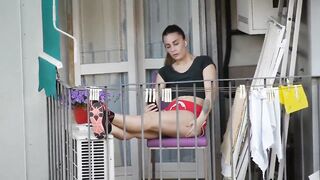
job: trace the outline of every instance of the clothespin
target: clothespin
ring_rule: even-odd
[[[95,89],[89,89],[89,94],[90,92],[89,99],[91,100],[95,100],[99,101],[99,97],[100,91],[103,89],[99,89],[93,88]]]
[[[274,101],[275,97],[275,88],[271,86],[269,87],[270,89],[270,97],[271,99],[269,100]]]
[[[165,88],[165,102],[171,102],[172,101],[171,92],[171,88]]]
[[[290,81],[287,77],[286,80],[287,85],[290,85]]]
[[[152,102],[152,89],[150,87],[148,90],[148,102]]]
[[[165,101],[165,89],[161,89],[161,101]]]
[[[154,88],[152,90],[152,102],[155,102],[156,100],[156,92]]]
[[[165,102],[171,102],[172,100],[171,88],[166,88],[162,89],[162,96],[161,100]]]
[[[273,89],[273,87],[269,87],[269,99],[270,103],[272,101],[274,101],[275,97],[274,87]]]

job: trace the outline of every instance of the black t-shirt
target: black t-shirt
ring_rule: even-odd
[[[175,71],[173,67],[171,65],[167,65],[159,69],[159,74],[163,79],[166,82],[186,81],[190,81],[203,80],[203,69],[207,67],[208,65],[213,64],[213,63],[212,59],[208,56],[197,56],[193,61],[191,66],[190,67],[187,71],[182,73]],[[166,84],[166,88],[171,88],[172,90],[172,97],[175,98],[176,96],[176,85],[178,85],[178,96],[194,96],[199,97],[205,99],[204,86],[203,82],[187,83],[188,82],[184,83],[168,83]],[[196,91],[194,95],[193,87],[195,83]]]

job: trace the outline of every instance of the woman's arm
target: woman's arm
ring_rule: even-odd
[[[197,122],[196,126],[197,126],[197,134],[198,136],[201,132],[201,127],[207,119],[208,116],[212,106],[212,99],[214,99],[215,98],[211,95],[215,96],[215,88],[216,70],[214,65],[212,63],[205,68],[203,70],[204,87],[205,93],[205,97],[204,101],[202,105],[202,110],[200,114],[197,118],[196,122]],[[195,136],[194,132],[194,128],[195,128],[193,121],[190,125],[190,127],[192,127],[188,133],[187,132],[186,137]],[[212,82],[213,80],[213,84]]]
[[[212,63],[205,68],[203,70],[203,75],[204,85],[205,97],[203,105],[203,108],[199,116],[200,117],[207,119],[208,116],[212,106],[212,101],[215,97],[215,90],[216,70],[214,65]]]
[[[208,100],[210,103],[210,107],[208,108],[211,108],[211,104],[212,104],[211,100],[215,98],[216,88],[215,89],[216,79],[216,69],[214,65],[212,64],[211,64],[204,68],[202,73],[203,73],[204,84],[205,96],[205,100]],[[214,97],[211,96],[213,95]],[[213,80],[213,84],[212,82]],[[212,92],[213,91],[215,92]]]
[[[202,119],[207,119],[208,116],[212,106],[212,99],[216,98],[215,97],[215,89],[216,70],[214,65],[212,64],[211,64],[204,68],[202,74],[203,72],[204,85],[205,97],[203,105],[203,108],[199,116]],[[213,95],[214,97],[211,96]],[[213,80],[213,84],[212,82]],[[214,92],[212,92],[213,90]],[[202,121],[201,119],[200,121]]]

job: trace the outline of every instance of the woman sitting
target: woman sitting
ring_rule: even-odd
[[[202,92],[198,91],[194,94],[192,90],[180,92],[178,97],[174,98],[172,102],[165,108],[161,112],[161,126],[159,123],[159,112],[155,104],[147,105],[143,115],[125,115],[125,124],[124,122],[124,115],[115,113],[107,109],[108,127],[108,132],[120,139],[141,138],[143,128],[144,134],[144,138],[151,139],[159,137],[160,130],[163,136],[176,137],[179,130],[179,137],[187,137],[203,135],[206,122],[212,103],[212,87],[216,72],[215,66],[211,58],[207,56],[200,56],[194,57],[187,49],[188,44],[183,31],[178,25],[169,25],[163,32],[162,37],[163,43],[167,53],[165,64],[158,72],[156,82],[161,88],[175,88],[176,85],[168,82],[185,81],[195,81],[196,87],[204,89]],[[91,107],[91,111],[89,116],[92,124],[93,131],[97,138],[102,138],[106,135],[105,119],[95,115],[94,110],[104,106],[99,102],[94,102]],[[179,87],[192,89],[194,83],[178,83]],[[194,107],[196,107],[196,125],[194,122]],[[178,109],[179,117],[179,126],[177,123],[177,116],[176,109]],[[141,126],[141,119],[143,117],[143,125]]]

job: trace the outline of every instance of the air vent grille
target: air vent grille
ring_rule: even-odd
[[[90,141],[86,139],[82,139],[74,138],[73,141],[73,160],[74,158],[73,167],[74,165],[73,172],[74,170],[73,176],[74,174],[73,179],[76,180],[89,180],[91,176],[91,180],[100,180],[107,179],[107,166],[106,162],[107,158],[107,144],[106,140],[103,140],[93,139],[89,142]]]

